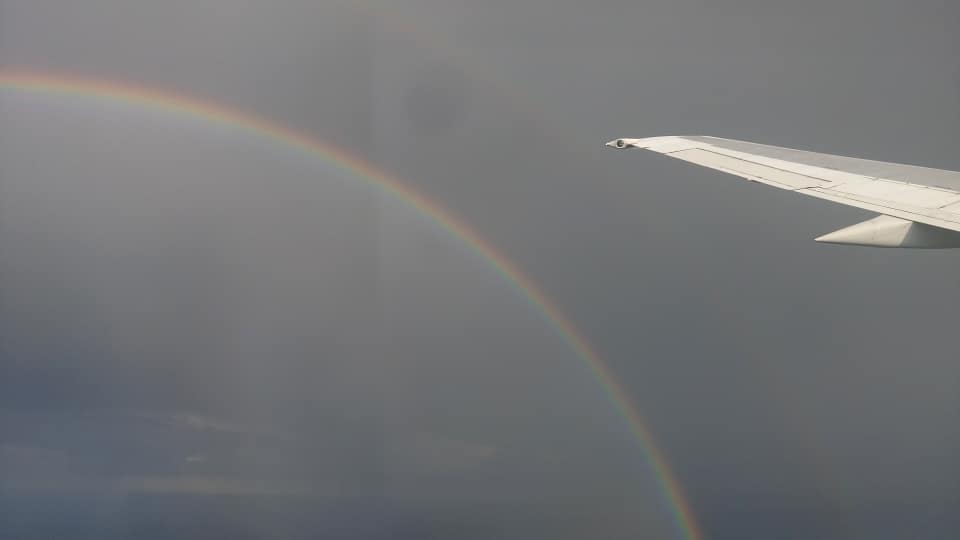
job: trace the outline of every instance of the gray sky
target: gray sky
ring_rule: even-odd
[[[880,251],[819,246],[811,238],[869,217],[863,212],[765,189],[653,155],[605,152],[601,143],[617,136],[698,133],[959,170],[955,7],[944,1],[763,2],[756,0],[561,1],[171,2],[0,0],[0,64],[155,85],[229,104],[348,148],[454,211],[534,278],[589,337],[649,421],[709,538],[953,538],[960,529],[960,372],[955,355],[956,253]],[[0,537],[54,534],[59,526],[101,537],[307,537],[594,538],[679,537],[640,450],[591,374],[530,306],[475,254],[408,207],[319,158],[193,118],[87,99],[0,90],[0,500],[22,516],[0,527]]]

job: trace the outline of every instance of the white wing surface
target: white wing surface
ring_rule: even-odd
[[[881,217],[817,238],[822,242],[887,247],[935,248],[960,247],[960,172],[853,158],[705,136],[664,136],[636,139],[615,139],[606,146],[622,149],[636,148],[648,150],[775,187],[879,213]]]

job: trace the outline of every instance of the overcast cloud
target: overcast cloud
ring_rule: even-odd
[[[956,7],[945,1],[593,0],[323,2],[52,0],[0,0],[0,65],[163,87],[249,111],[346,148],[443,205],[467,222],[540,284],[597,348],[651,425],[708,538],[954,538],[960,530],[960,365],[956,351],[957,253],[840,249],[815,243],[813,237],[867,218],[867,213],[758,187],[651,154],[605,152],[602,143],[614,137],[696,133],[960,170]],[[202,119],[101,100],[0,89],[0,515],[0,537],[52,537],[68,532],[103,538],[681,538],[642,452],[590,371],[530,304],[476,253],[407,205],[328,160]]]

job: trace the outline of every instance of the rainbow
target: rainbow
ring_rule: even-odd
[[[315,139],[309,135],[278,124],[267,119],[220,104],[169,91],[123,82],[25,70],[0,69],[0,90],[87,97],[118,102],[198,118],[280,143],[312,155],[322,157],[346,171],[356,175],[430,219],[449,234],[471,248],[536,310],[561,336],[600,383],[613,406],[628,424],[654,474],[680,534],[687,540],[703,540],[703,535],[682,489],[662,452],[657,446],[651,430],[612,371],[597,354],[584,336],[558,306],[538,285],[510,260],[469,226],[438,204],[393,177],[352,155],[345,150]]]

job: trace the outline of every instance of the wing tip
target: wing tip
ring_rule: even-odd
[[[640,138],[619,138],[611,140],[605,143],[605,146],[617,149],[635,148],[642,149],[648,149],[668,143],[685,142],[694,142],[699,138],[713,138],[708,136],[676,135],[662,135],[658,136],[652,136]]]

